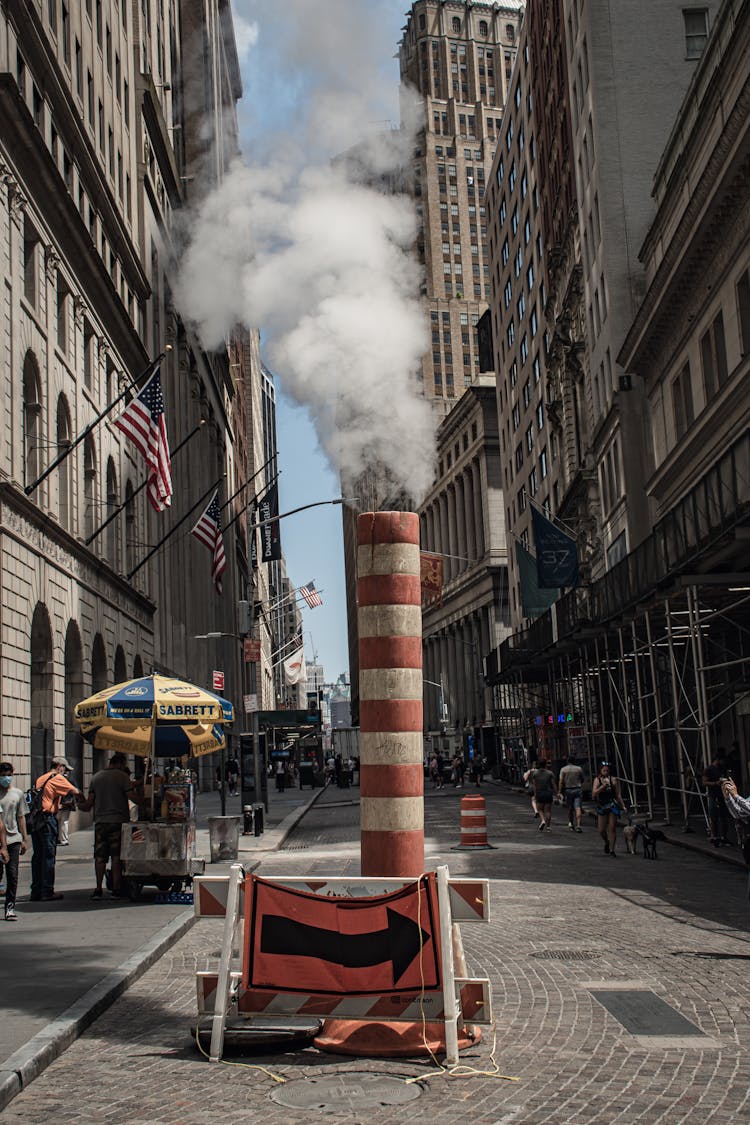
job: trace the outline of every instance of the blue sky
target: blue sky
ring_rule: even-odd
[[[330,77],[341,92],[347,81],[337,58],[351,58],[359,73],[370,72],[363,66],[362,51],[369,52],[374,77],[371,100],[366,109],[367,125],[398,121],[398,65],[394,58],[404,22],[405,0],[337,0],[292,0],[292,5],[271,0],[233,0],[244,96],[238,107],[243,158],[249,162],[262,162],[291,136],[299,143],[305,127],[305,109],[315,91],[324,88]],[[330,682],[349,667],[348,657],[341,507],[328,505],[289,517],[280,524],[289,577],[296,587],[313,579],[325,603],[313,611],[303,606],[306,656],[309,662],[315,652]],[[280,511],[340,496],[338,477],[321,451],[308,411],[287,397],[277,377],[277,409],[280,474]],[[313,7],[320,17],[321,39],[295,40],[290,30],[295,5],[304,5],[306,17]],[[325,140],[317,139],[310,161],[330,160],[339,149],[325,151]],[[351,35],[360,16],[364,30],[357,43],[341,40],[342,33]]]

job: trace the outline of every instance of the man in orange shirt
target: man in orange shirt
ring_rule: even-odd
[[[31,863],[32,877],[30,900],[35,901],[50,901],[62,899],[63,895],[54,891],[56,853],[59,828],[57,816],[62,796],[66,794],[83,795],[63,774],[72,768],[63,757],[56,757],[52,759],[50,771],[41,775],[36,781],[36,787],[42,790],[43,823],[40,829],[32,833],[33,854]]]

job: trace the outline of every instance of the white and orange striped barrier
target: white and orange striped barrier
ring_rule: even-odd
[[[198,1014],[212,1016],[210,1059],[221,1059],[228,1011],[250,1020],[255,1016],[317,1016],[322,1018],[422,1025],[422,1021],[444,1026],[447,1062],[457,1062],[459,1035],[472,1025],[492,1024],[490,980],[467,976],[458,922],[489,922],[489,881],[450,879],[447,866],[412,880],[401,878],[323,878],[287,877],[271,880],[260,879],[235,864],[229,876],[197,877],[194,881],[194,910],[199,917],[225,917],[219,969],[197,974]]]
[[[493,847],[488,841],[486,810],[486,803],[483,796],[476,794],[462,796],[460,815],[460,843],[451,850],[487,850]]]

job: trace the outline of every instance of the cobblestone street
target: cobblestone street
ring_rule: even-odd
[[[426,1074],[419,1097],[406,1107],[342,1109],[324,1119],[373,1124],[411,1117],[415,1121],[540,1125],[550,1120],[571,1125],[676,1125],[681,1122],[735,1125],[750,1118],[750,995],[745,967],[750,955],[745,875],[741,869],[667,844],[660,845],[658,863],[645,862],[642,855],[606,858],[589,822],[581,836],[567,831],[561,809],[550,835],[538,833],[525,798],[491,788],[485,791],[492,851],[457,852],[460,792],[428,793],[425,805],[428,868],[448,862],[451,872],[491,878],[491,925],[461,926],[470,972],[491,977],[497,1029],[494,1053],[500,1073],[520,1079],[516,1083],[485,1075],[492,1069],[493,1035],[486,1031],[480,1044],[462,1055],[462,1063],[481,1073],[451,1078],[423,1060],[348,1059],[310,1049],[243,1058],[289,1081],[349,1073],[415,1077]],[[7,1122],[128,1122],[134,1125],[265,1122],[292,1125],[324,1117],[320,1112],[283,1107],[271,1098],[284,1089],[264,1072],[226,1063],[213,1066],[200,1057],[188,1034],[195,1017],[195,972],[216,962],[222,923],[202,919],[4,1112]],[[283,851],[264,858],[260,874],[357,874],[358,807],[334,790],[309,811]],[[634,1035],[593,994],[604,992],[633,996],[633,989],[653,994],[694,1025],[693,1034]]]

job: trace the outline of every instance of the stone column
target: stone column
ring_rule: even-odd
[[[358,519],[358,608],[360,681],[360,719],[361,875],[366,876],[419,876],[424,868],[422,645],[418,515],[413,513],[379,512],[362,514]]]

